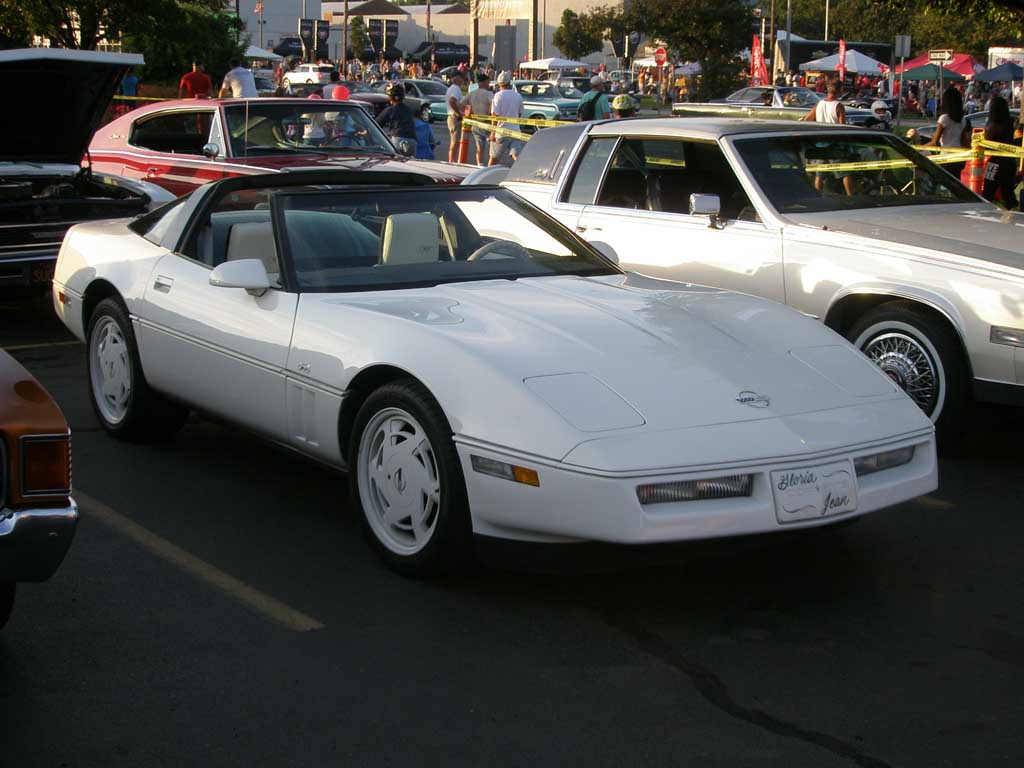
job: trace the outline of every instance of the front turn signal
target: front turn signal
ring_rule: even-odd
[[[21,437],[22,488],[22,496],[65,496],[70,494],[71,478],[71,469],[70,436],[37,436],[29,435]]]

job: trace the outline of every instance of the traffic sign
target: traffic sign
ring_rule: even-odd
[[[896,42],[894,55],[898,58],[909,58],[911,55],[911,35],[897,35],[895,39]]]
[[[954,58],[954,49],[938,49],[929,51],[929,60],[930,62],[944,65],[952,62]]]
[[[654,57],[656,64],[660,66],[665,64],[667,59],[667,53],[664,47],[659,47],[655,52]]]

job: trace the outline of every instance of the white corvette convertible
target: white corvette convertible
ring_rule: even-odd
[[[140,218],[78,225],[64,241],[54,281],[54,305],[66,325],[87,344],[89,386],[97,415],[110,434],[127,438],[159,437],[180,428],[190,407],[234,423],[349,472],[352,501],[375,547],[393,568],[423,574],[456,563],[471,551],[472,534],[535,541],[593,540],[640,543],[760,533],[839,522],[929,492],[937,485],[933,427],[911,400],[839,335],[792,309],[749,296],[624,273],[569,231],[505,189],[441,186],[410,174],[318,172],[225,179]]]

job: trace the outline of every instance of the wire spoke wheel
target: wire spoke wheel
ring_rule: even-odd
[[[117,424],[123,420],[128,408],[132,392],[132,367],[129,349],[122,329],[114,319],[110,316],[101,318],[90,337],[90,346],[89,353],[91,360],[90,373],[93,396],[97,406],[110,423]]]
[[[429,543],[437,525],[442,493],[441,481],[434,449],[421,424],[404,409],[390,407],[377,412],[367,424],[360,439],[357,461],[357,471],[360,497],[367,520],[374,534],[387,549],[401,555],[409,555],[420,551]]]
[[[874,337],[862,350],[891,379],[906,392],[925,413],[931,414],[937,403],[939,396],[939,381],[935,363],[924,347],[914,338],[904,333],[890,332]]]

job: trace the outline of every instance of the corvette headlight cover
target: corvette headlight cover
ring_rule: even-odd
[[[752,475],[746,474],[703,479],[641,485],[637,487],[637,497],[642,505],[688,501],[749,497],[752,490]]]

